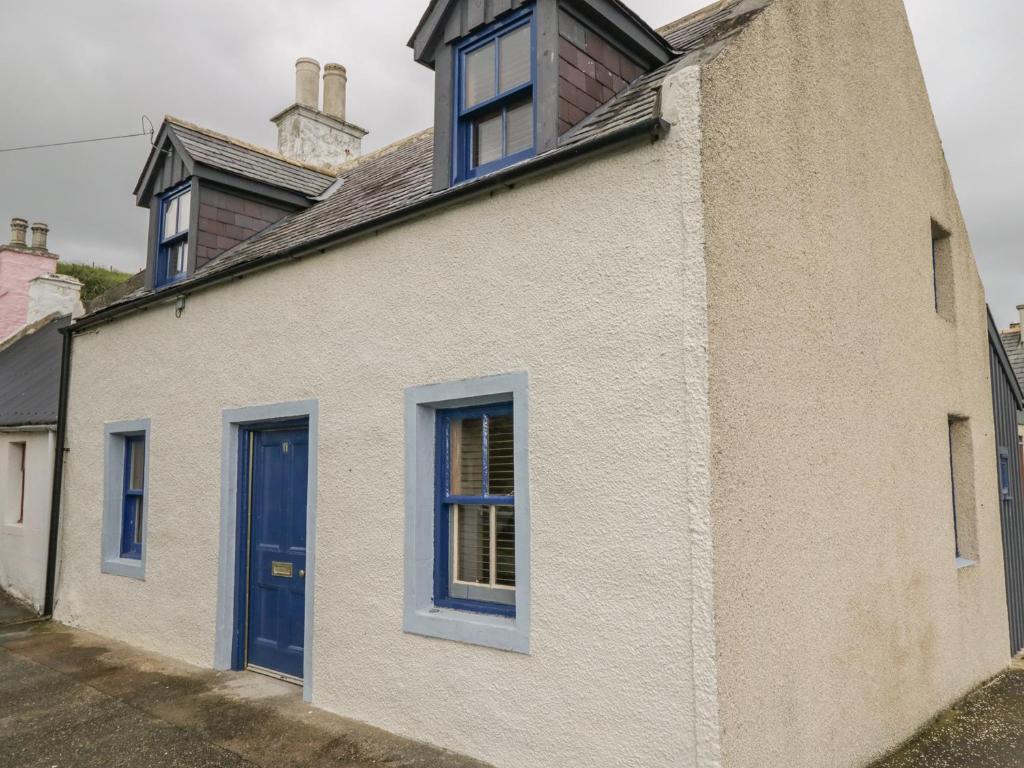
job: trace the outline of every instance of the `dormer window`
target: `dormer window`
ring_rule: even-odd
[[[458,86],[455,179],[462,182],[535,155],[535,80],[534,29],[530,9],[501,24],[489,27],[461,44],[458,49],[456,64]]]
[[[191,186],[187,185],[165,195],[161,201],[160,232],[155,286],[159,287],[171,284],[185,278],[188,270],[188,241],[191,207]]]

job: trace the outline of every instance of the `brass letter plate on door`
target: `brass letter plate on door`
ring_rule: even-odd
[[[277,577],[292,578],[293,574],[293,566],[291,563],[283,562],[276,562],[272,562],[272,576]]]

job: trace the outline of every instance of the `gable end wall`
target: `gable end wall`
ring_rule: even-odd
[[[856,768],[896,746],[957,698],[1001,669],[1009,660],[984,294],[939,139],[904,8],[899,0],[777,0],[705,69],[702,105],[710,327],[716,622],[725,767]],[[954,561],[948,425],[949,415],[970,418],[979,563],[959,570]],[[931,252],[932,220],[951,233],[956,309],[953,323],[935,312]]]

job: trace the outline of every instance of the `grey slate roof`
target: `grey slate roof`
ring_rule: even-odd
[[[190,284],[249,263],[254,265],[282,254],[320,246],[330,239],[342,239],[347,233],[447,194],[432,191],[433,131],[429,129],[338,168],[340,187],[324,200],[281,221],[212,260],[188,279],[174,285],[176,290],[187,290]],[[773,0],[726,0],[658,30],[679,52],[678,58],[640,78],[562,137],[556,148],[504,170],[524,169],[559,153],[581,151],[616,133],[660,121],[660,86],[675,69],[690,62],[693,55],[737,33]],[[152,292],[140,288],[110,303],[106,311],[143,299]],[[474,183],[485,182],[486,176]]]
[[[1019,382],[1024,386],[1024,346],[1021,345],[1021,334],[1019,326],[1015,326],[1016,330],[1002,331],[1000,334],[1007,356]]]
[[[68,325],[70,316],[52,318],[36,326],[34,330],[0,348],[0,428],[57,424],[57,419],[62,353],[62,341],[60,330]]]
[[[335,179],[328,169],[320,169],[291,161],[262,148],[256,147],[215,132],[172,117],[166,117],[165,121],[194,160],[204,165],[251,179],[276,187],[314,197],[326,190]]]

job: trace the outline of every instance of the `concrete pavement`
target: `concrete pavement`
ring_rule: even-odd
[[[398,737],[302,704],[299,687],[250,673],[217,672],[196,668],[48,621],[0,626],[0,766],[7,768],[140,768],[159,765],[180,768],[234,768],[257,766],[272,768],[487,768],[483,763]]]

